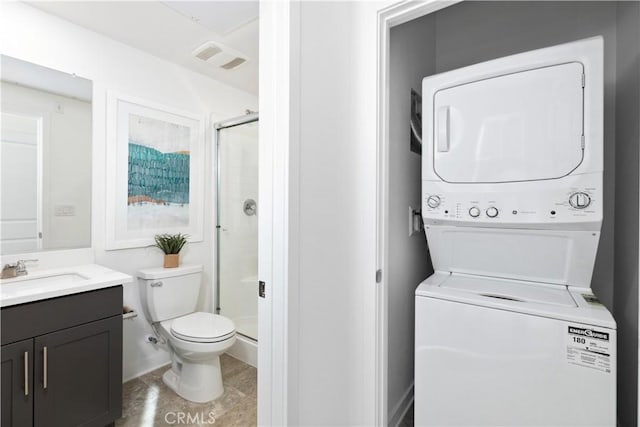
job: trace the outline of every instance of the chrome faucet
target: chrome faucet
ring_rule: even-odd
[[[16,276],[20,276],[27,275],[28,273],[25,263],[30,262],[36,262],[39,260],[37,259],[27,259],[25,260],[18,260],[15,265],[16,272]]]

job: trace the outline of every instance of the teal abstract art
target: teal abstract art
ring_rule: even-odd
[[[189,185],[190,157],[188,153],[163,153],[155,149],[134,143],[130,140],[129,144],[128,181],[128,204],[147,202],[165,205],[172,203],[184,205],[189,203]]]
[[[132,114],[129,118],[127,199],[128,211],[127,225],[129,230],[183,226],[188,225],[189,219],[190,187],[190,148],[191,136],[189,127],[153,118]]]

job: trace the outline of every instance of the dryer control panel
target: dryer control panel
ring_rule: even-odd
[[[580,228],[589,223],[600,224],[602,217],[602,209],[601,174],[591,174],[574,177],[567,177],[562,184],[556,180],[545,182],[494,185],[481,190],[479,184],[456,184],[428,181],[423,181],[423,192],[422,211],[425,224],[439,224],[454,223],[458,225],[498,226],[519,226],[548,224],[549,228],[554,228],[558,225],[580,224]]]

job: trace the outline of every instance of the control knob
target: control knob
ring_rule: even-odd
[[[490,207],[486,209],[486,215],[491,218],[493,218],[497,217],[498,213],[499,212],[497,208],[493,207]]]
[[[471,217],[476,218],[480,215],[480,210],[479,208],[474,206],[475,207],[471,207],[468,212]]]
[[[569,198],[569,202],[572,207],[578,209],[584,209],[589,206],[591,202],[591,198],[587,193],[581,192],[577,192],[572,194]]]
[[[427,197],[427,205],[431,208],[436,208],[440,205],[441,201],[439,196],[435,195],[434,195]]]

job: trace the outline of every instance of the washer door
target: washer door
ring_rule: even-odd
[[[583,103],[583,65],[577,61],[563,64],[524,71],[471,82],[437,91],[433,99],[434,105],[432,124],[434,135],[434,171],[444,181],[454,183],[493,183],[540,180],[559,178],[570,174],[583,161],[583,122],[584,118]]]

